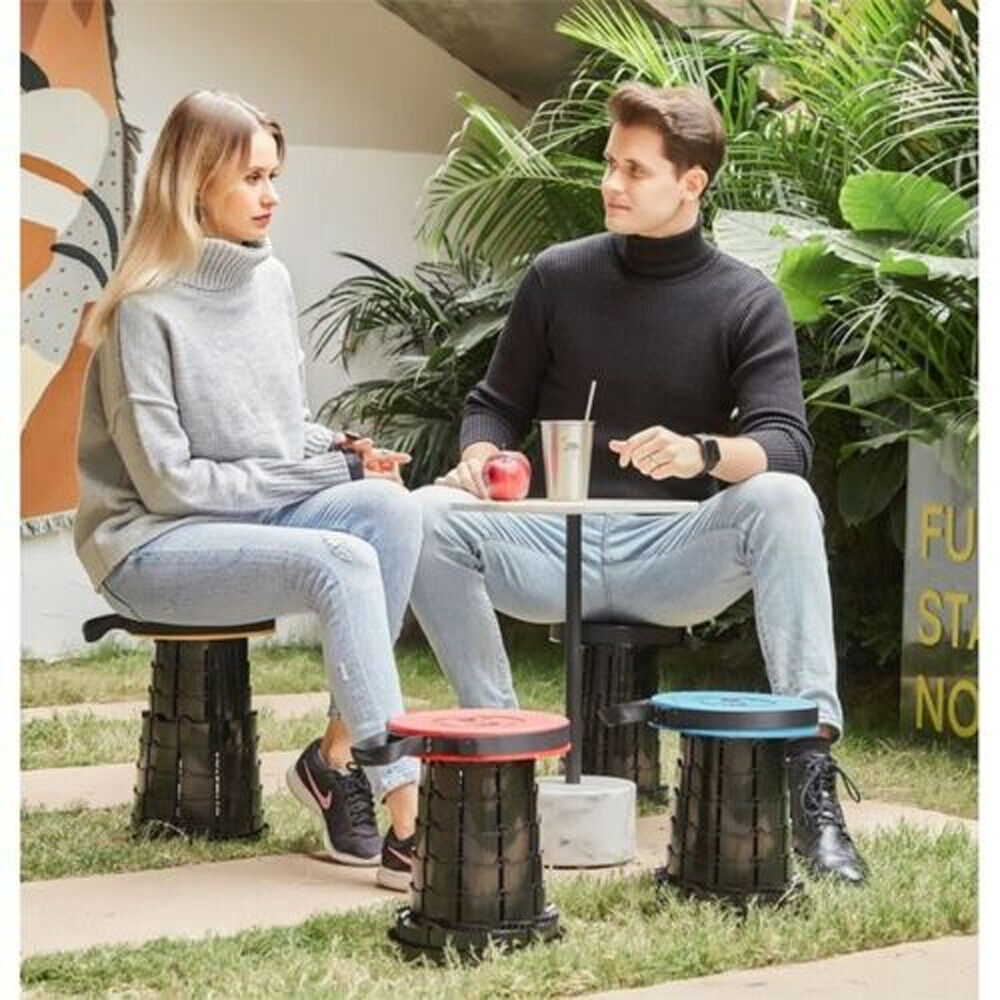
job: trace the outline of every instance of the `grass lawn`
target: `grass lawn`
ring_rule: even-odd
[[[188,864],[287,853],[304,853],[323,850],[318,820],[288,794],[279,794],[265,799],[265,817],[269,830],[257,840],[209,841],[203,838],[133,838],[130,829],[131,804],[99,809],[25,810],[21,812],[21,881],[27,881],[165,868]]]
[[[865,797],[908,803],[966,817],[977,815],[977,762],[972,752],[916,742],[897,735],[893,704],[881,685],[857,678],[845,696],[849,722],[854,715],[865,719],[864,727],[849,728],[836,750],[838,759],[858,783]],[[22,666],[22,706],[144,699],[149,681],[149,650],[131,651],[111,646],[102,653],[53,663],[28,660]],[[139,721],[101,720],[84,714],[62,713],[56,719],[34,720],[22,726],[22,765],[23,769],[135,760]],[[538,629],[513,629],[508,641],[515,680],[522,706],[559,711],[564,703],[561,646],[545,642]],[[291,693],[325,689],[325,677],[319,648],[300,645],[262,645],[253,651],[252,676],[255,693]],[[724,645],[711,660],[691,650],[673,651],[661,672],[663,689],[691,687],[762,688],[762,671],[753,672]],[[425,644],[411,642],[400,647],[397,658],[405,696],[440,706],[454,705],[454,694]],[[260,718],[262,751],[301,747],[319,733],[324,721],[319,713],[285,721],[262,711]],[[664,780],[672,779],[675,737],[664,734]]]
[[[35,720],[21,726],[21,770],[135,761],[140,733],[140,720],[106,720],[89,713],[61,715],[53,719]],[[258,711],[259,748],[261,752],[302,748],[323,731],[327,720],[325,712],[313,712],[292,718],[278,718],[268,709]]]
[[[83,655],[50,662],[27,658],[21,663],[21,706],[72,705],[88,702],[105,702],[146,700],[149,682],[152,642],[131,649],[108,641]],[[262,644],[251,651],[252,681],[255,693],[298,693],[325,689],[326,681],[321,659],[313,646]]]
[[[111,644],[85,656],[50,662],[33,659],[21,661],[21,707],[61,706],[134,700],[146,701],[150,677],[151,644],[135,651]],[[289,694],[327,690],[327,680],[319,646],[262,644],[251,650],[251,678],[254,694]],[[514,642],[510,653],[521,700],[528,706],[554,709],[562,704],[561,647],[531,638],[536,641]],[[404,695],[441,705],[455,704],[452,690],[424,642],[411,642],[397,648],[397,659]]]
[[[752,909],[744,921],[718,904],[688,901],[672,895],[658,902],[651,876],[612,877],[598,882],[577,877],[549,885],[549,896],[559,909],[565,933],[563,940],[487,961],[477,967],[409,965],[401,961],[385,935],[395,913],[392,906],[316,918],[290,929],[256,931],[198,942],[159,940],[137,948],[116,947],[28,959],[21,967],[25,997],[81,996],[258,997],[461,1000],[477,998],[542,998],[642,985],[744,968],[805,960],[976,930],[977,911],[977,849],[965,832],[948,832],[937,836],[902,828],[858,839],[871,867],[871,882],[862,890],[810,881],[804,901],[796,908]]]
[[[86,996],[432,998],[550,997],[653,983],[722,971],[816,958],[949,934],[975,932],[977,909],[977,844],[962,831],[930,834],[903,827],[857,838],[873,874],[863,891],[810,881],[805,899],[797,908],[752,910],[744,921],[723,907],[670,897],[658,902],[650,875],[549,881],[549,890],[567,932],[563,940],[470,967],[433,968],[402,963],[385,935],[395,912],[392,906],[312,919],[294,928],[256,931],[198,942],[161,939],[137,948],[117,947],[29,959],[21,968],[25,997]],[[87,810],[26,810],[21,813],[21,877],[24,881],[157,868],[270,854],[322,850],[316,819],[285,793],[264,803],[269,832],[255,843],[133,839],[129,829],[130,806]],[[849,729],[836,754],[867,797],[912,803],[961,816],[977,815],[977,763],[971,752],[915,743],[898,736],[889,680],[854,678],[845,691]],[[22,665],[22,706],[146,699],[151,651],[105,647],[85,657],[50,664],[26,660]],[[70,711],[22,725],[22,768],[135,760],[138,720],[120,721]],[[563,704],[562,648],[546,642],[538,629],[515,630],[507,636],[516,685],[523,705],[557,711]],[[695,650],[672,651],[662,674],[664,689],[699,688],[764,689],[763,671],[722,646],[709,657]],[[252,654],[255,693],[295,693],[326,688],[320,651],[315,647],[260,645]],[[405,696],[439,706],[455,704],[451,689],[424,644],[409,641],[397,653]],[[286,720],[260,712],[261,751],[299,748],[320,732],[324,719],[320,712]],[[664,780],[672,780],[678,737],[662,735]],[[547,759],[538,770],[551,773],[557,762]]]

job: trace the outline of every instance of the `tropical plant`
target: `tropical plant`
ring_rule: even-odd
[[[660,86],[691,84],[707,89],[722,116],[728,138],[726,161],[703,204],[707,231],[720,245],[774,275],[796,320],[816,453],[814,481],[824,501],[835,497],[843,522],[828,526],[832,568],[850,612],[837,618],[862,643],[879,633],[878,660],[892,656],[898,643],[898,556],[883,549],[887,538],[901,539],[905,437],[958,429],[973,446],[978,429],[976,372],[978,140],[978,12],[975,0],[812,0],[810,21],[799,21],[789,36],[759,8],[753,26],[730,13],[730,28],[683,29],[618,0],[584,0],[561,19],[555,30],[581,44],[581,61],[564,95],[540,105],[523,127],[465,94],[459,98],[467,114],[444,162],[426,185],[420,234],[434,252],[499,275],[507,291],[531,256],[550,244],[599,231],[604,223],[599,193],[608,96],[626,78]],[[426,440],[441,467],[456,457],[443,443],[455,440],[459,403],[485,368],[506,301],[494,298],[489,330],[468,350],[429,337],[431,308],[403,280],[382,274],[382,281],[347,289],[370,302],[339,313],[348,346],[356,335],[382,335],[401,366],[401,378],[360,385],[333,401],[340,409],[378,423],[382,406],[399,414],[380,424],[415,446]],[[882,603],[867,600],[875,574]],[[743,214],[739,240],[734,241],[735,212]],[[388,305],[391,319],[368,322]],[[457,322],[475,323],[473,309]],[[410,340],[398,331],[412,322]]]
[[[366,258],[342,251],[341,255],[364,268],[364,273],[346,279],[304,312],[313,318],[311,330],[317,354],[340,342],[334,354],[347,367],[365,345],[375,341],[387,357],[391,368],[387,376],[357,382],[320,407],[319,419],[365,427],[384,445],[410,453],[414,459],[403,471],[411,485],[425,485],[457,461],[458,437],[462,409],[467,392],[484,371],[513,295],[514,279],[466,256],[445,262],[426,262],[417,266],[412,279],[396,276]]]
[[[975,217],[971,204],[936,180],[910,173],[867,171],[846,179],[838,204],[851,229],[843,230],[777,213],[718,212],[714,228],[717,245],[766,272],[781,288],[797,325],[824,324],[829,360],[819,375],[807,381],[807,401],[815,408],[842,409],[859,416],[861,437],[844,445],[840,454],[849,460],[839,483],[840,510],[847,524],[859,523],[885,510],[903,483],[905,463],[903,450],[893,447],[911,436],[932,441],[951,434],[962,439],[967,455],[975,452],[978,424],[977,392],[978,260],[970,255],[969,228]],[[944,249],[959,255],[930,252]]]
[[[968,197],[977,187],[978,21],[974,0],[858,0],[848,3],[818,0],[811,5],[818,27],[801,23],[790,37],[758,9],[760,24],[752,27],[730,13],[734,29],[684,29],[641,13],[622,1],[585,0],[560,20],[555,30],[581,44],[585,53],[566,95],[542,104],[523,128],[465,94],[460,99],[468,115],[444,163],[427,185],[422,233],[434,246],[446,239],[476,256],[503,262],[600,227],[601,152],[607,129],[606,100],[621,81],[634,78],[657,86],[693,84],[708,90],[721,114],[729,138],[726,162],[705,204],[708,222],[717,207],[784,211],[840,223],[838,201],[843,181],[862,169],[912,170],[936,178]]]

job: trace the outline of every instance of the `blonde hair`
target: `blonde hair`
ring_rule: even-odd
[[[161,286],[175,276],[196,266],[202,252],[204,237],[200,224],[199,200],[209,183],[237,158],[242,162],[249,156],[252,139],[258,128],[264,128],[275,140],[279,162],[284,159],[285,145],[281,127],[276,121],[237,96],[207,89],[187,95],[172,109],[159,136],[145,176],[140,207],[126,236],[122,255],[103,292],[89,314],[81,337],[84,343],[96,349],[111,328],[118,305],[127,295]]]

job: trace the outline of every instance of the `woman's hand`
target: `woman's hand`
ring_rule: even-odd
[[[410,454],[375,447],[371,438],[359,438],[345,443],[344,448],[353,452],[361,458],[365,478],[378,478],[387,479],[403,484],[399,470],[401,466],[410,462],[411,458]]]

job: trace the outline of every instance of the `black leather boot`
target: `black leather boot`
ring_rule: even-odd
[[[853,801],[860,801],[860,794],[856,786],[831,756],[828,743],[822,739],[790,744],[788,760],[794,851],[805,860],[814,875],[830,875],[852,884],[861,884],[865,878],[865,866],[848,832],[836,791],[836,779],[839,772]]]

